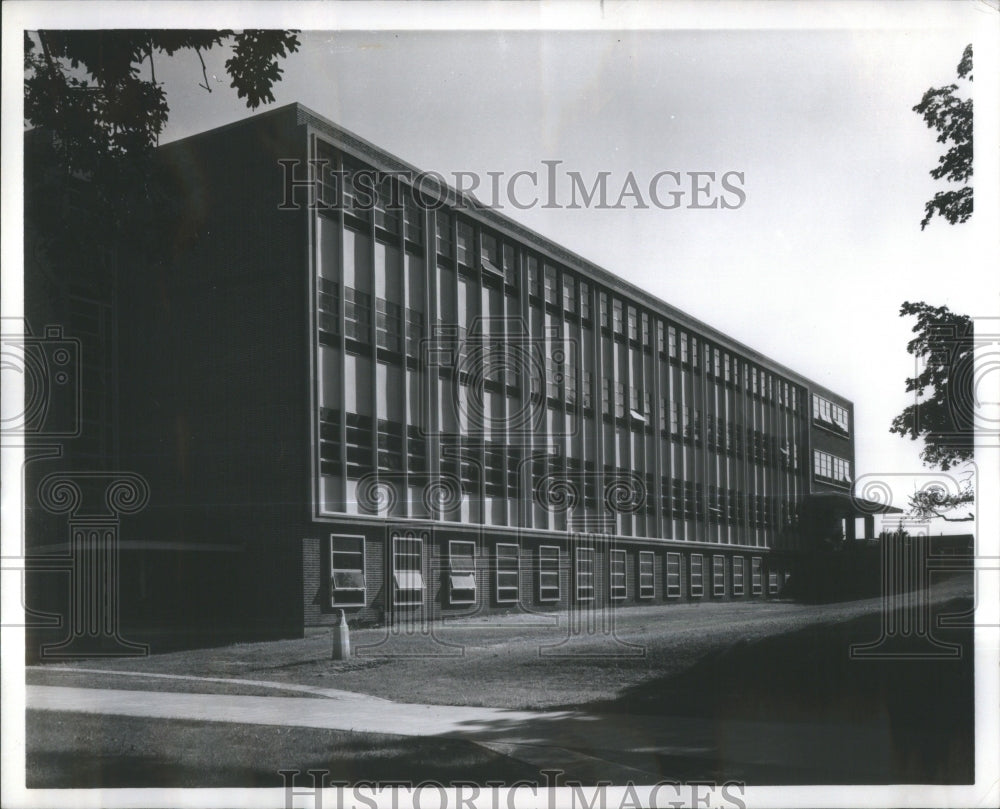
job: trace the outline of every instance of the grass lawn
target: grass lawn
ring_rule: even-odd
[[[753,783],[967,783],[972,780],[974,716],[972,630],[936,628],[935,616],[965,611],[971,604],[969,581],[956,577],[933,587],[931,622],[936,639],[961,645],[960,658],[924,660],[860,660],[849,657],[850,644],[870,643],[880,637],[881,599],[818,605],[776,602],[687,604],[621,610],[614,633],[567,637],[565,624],[542,626],[534,616],[492,616],[435,629],[437,638],[415,638],[429,656],[395,656],[389,652],[414,650],[386,641],[385,629],[352,631],[352,644],[382,652],[339,662],[330,661],[330,633],[314,633],[305,638],[154,655],[143,659],[78,661],[71,666],[267,681],[355,691],[398,701],[524,709],[576,708],[625,720],[630,715],[698,718],[717,730],[717,750],[706,757],[625,750],[601,751],[600,725],[595,725],[593,755],[672,778],[741,778]],[[441,780],[538,777],[537,770],[464,742],[320,731],[172,721],[153,725],[143,720],[29,712],[29,766],[35,783],[77,783],[104,771],[124,780],[144,771],[160,784],[183,785],[197,774],[199,785],[273,785],[279,769],[318,767],[348,780],[409,774]],[[792,772],[780,766],[734,767],[724,742],[729,729],[756,722],[778,735],[809,727],[821,738],[809,750],[809,767]],[[29,683],[219,693],[256,693],[256,686],[71,673],[56,665],[28,671]],[[837,728],[867,732],[879,757],[864,775],[843,768]]]
[[[297,787],[308,788],[312,783],[307,769],[328,770],[327,781],[405,780],[417,783],[431,777],[444,783],[498,779],[510,783],[518,779],[541,780],[537,769],[475,745],[456,740],[296,728],[39,711],[28,711],[26,737],[27,788],[226,787],[276,788],[284,785],[279,770],[298,769],[302,774],[296,780]]]

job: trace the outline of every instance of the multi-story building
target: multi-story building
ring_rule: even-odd
[[[334,620],[341,608],[355,621],[374,622],[400,615],[434,618],[480,611],[651,604],[690,599],[753,599],[777,595],[799,551],[818,540],[854,536],[852,403],[502,215],[469,200],[299,105],[291,105],[161,147],[180,215],[171,221],[173,251],[155,266],[133,266],[122,256],[116,282],[116,440],[121,468],[136,471],[149,483],[149,504],[130,524],[136,540],[122,549],[122,615],[207,620],[252,634],[289,633]]]

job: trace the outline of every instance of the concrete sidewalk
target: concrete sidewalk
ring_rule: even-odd
[[[392,702],[355,693],[351,698],[320,699],[290,696],[249,696],[32,685],[27,686],[28,709],[187,720],[287,726],[424,737],[434,736],[465,740],[533,765],[564,770],[566,777],[592,783],[598,781],[651,783],[661,778],[662,761],[679,758],[704,762],[707,771],[722,766],[728,768],[764,768],[770,771],[816,772],[831,767],[858,774],[885,772],[889,730],[880,725],[767,723],[730,721],[721,723],[703,718],[592,714],[580,711],[546,712]],[[830,737],[840,738],[838,761],[830,761]]]

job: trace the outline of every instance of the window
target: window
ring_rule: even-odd
[[[563,298],[565,311],[569,313],[576,313],[576,296],[575,281],[570,275],[563,275]]]
[[[744,593],[744,571],[745,559],[741,556],[735,556],[732,561],[732,592],[734,596],[742,596]]]
[[[408,356],[415,357],[420,357],[420,340],[422,339],[424,331],[424,313],[415,309],[406,308],[406,352]]]
[[[703,594],[703,556],[700,554],[691,554],[690,559],[690,593],[692,597],[701,597]]]
[[[757,595],[762,594],[762,561],[761,557],[751,557],[752,594]]]
[[[528,273],[529,295],[533,297],[540,297],[541,294],[539,272],[540,274],[538,258],[529,255],[528,260]]]
[[[516,603],[519,599],[519,545],[499,543],[496,547],[496,600],[500,603]]]
[[[366,602],[365,564],[364,553],[364,536],[346,536],[330,535],[330,603],[334,606],[364,606]]]
[[[474,233],[471,225],[460,220],[457,225],[457,246],[456,255],[458,262],[466,266],[472,266],[474,254],[473,251]]]
[[[625,412],[625,400],[626,396],[625,391],[625,386],[624,382],[615,382],[615,414],[616,418],[624,418]]]
[[[676,359],[677,357],[677,334],[675,326],[668,326],[668,351],[669,357]]]
[[[722,555],[713,555],[712,559],[713,565],[713,595],[717,597],[725,596],[725,557]]]
[[[481,245],[481,257],[484,270],[497,274],[502,274],[502,261],[500,253],[500,247],[496,237],[486,232],[482,232],[480,237]]]
[[[575,577],[576,597],[577,601],[593,601],[595,594],[593,549],[579,548],[576,550],[575,569]]]
[[[616,299],[612,301],[613,311],[613,331],[618,334],[624,334],[623,307],[622,301]]]
[[[654,552],[650,551],[640,551],[638,555],[638,584],[639,598],[646,599],[654,597],[655,585],[654,567],[655,557]]]
[[[376,343],[379,348],[383,348],[396,353],[402,353],[403,310],[400,305],[381,298],[376,298]]]
[[[418,245],[423,245],[424,217],[424,209],[415,203],[410,194],[404,194],[404,210],[403,214],[404,222],[404,237]]]
[[[321,407],[319,413],[319,429],[320,469],[321,475],[335,477],[341,475],[341,448],[342,444],[340,436],[340,410]]]
[[[384,470],[401,470],[403,466],[402,440],[403,430],[402,424],[380,418],[377,423],[378,428],[377,443],[378,441],[377,460],[378,468]]]
[[[587,320],[591,319],[591,309],[589,287],[587,283],[581,281],[579,285],[580,301],[580,315],[582,319]]]
[[[631,341],[637,341],[639,337],[638,328],[637,312],[634,307],[629,306],[627,309],[628,337]]]
[[[423,435],[421,425],[407,425],[407,465],[409,473],[416,473],[426,471],[426,440]]]
[[[345,211],[367,222],[369,218],[371,207],[369,198],[373,204],[375,195],[374,178],[375,172],[371,169],[344,158],[343,162],[344,180],[343,185]],[[363,201],[369,204],[362,204]]]
[[[346,415],[346,470],[349,477],[356,480],[373,469],[372,460],[373,426],[371,416],[349,412]]]
[[[519,273],[516,253],[513,245],[504,243],[502,249],[503,272],[504,272],[505,283],[513,288],[519,287]]]
[[[493,443],[486,443],[484,450],[484,494],[489,497],[504,497],[506,482],[506,458],[505,445]]]
[[[393,588],[393,604],[397,606],[408,606],[421,605],[423,600],[422,557],[422,539],[409,534],[403,536],[393,535],[393,556],[392,560]]]
[[[476,550],[475,543],[470,541],[450,541],[448,546],[449,558],[449,600],[452,605],[476,604]]]
[[[546,365],[546,390],[548,398],[559,400],[562,398],[561,387],[561,380],[565,378],[561,366],[558,368],[551,364]]]
[[[546,303],[554,304],[557,303],[557,276],[556,269],[549,265],[545,265],[544,270],[544,299]]]
[[[375,225],[391,234],[398,236],[400,227],[400,217],[402,202],[398,180],[390,176],[385,176],[379,185],[375,202]]]
[[[849,435],[849,417],[847,409],[835,404],[820,396],[813,394],[812,400],[813,408],[813,419],[828,429],[844,435]]]
[[[769,590],[769,594],[777,594],[779,589],[779,577],[777,571],[772,570],[768,572]]]
[[[538,551],[539,573],[539,601],[558,601],[561,597],[560,574],[559,568],[560,562],[560,549],[556,546],[541,546]]]
[[[666,553],[666,596],[669,598],[679,598],[681,595],[681,557],[679,553]]]
[[[626,554],[626,550],[616,549],[609,550],[609,570],[610,598],[614,600],[620,600],[627,598]]]
[[[819,450],[814,450],[814,474],[816,478],[840,485],[849,485],[851,481],[850,464],[847,460]]]
[[[330,343],[329,339],[324,341],[323,334],[334,335],[339,335],[339,286],[336,282],[320,277],[317,281],[317,311],[318,327],[321,333],[320,342]]]
[[[448,258],[452,257],[453,247],[452,222],[450,215],[443,211],[438,211],[436,219],[436,239],[437,245],[436,249],[439,256]]]
[[[345,335],[350,339],[363,343],[370,343],[370,314],[371,296],[366,293],[356,290],[351,287],[344,287],[344,294],[345,304],[344,308],[345,326]]]

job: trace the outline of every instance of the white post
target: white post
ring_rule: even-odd
[[[345,611],[341,609],[339,612],[339,622],[333,626],[333,637],[332,660],[344,660],[350,658],[350,645],[349,628],[346,619]]]

